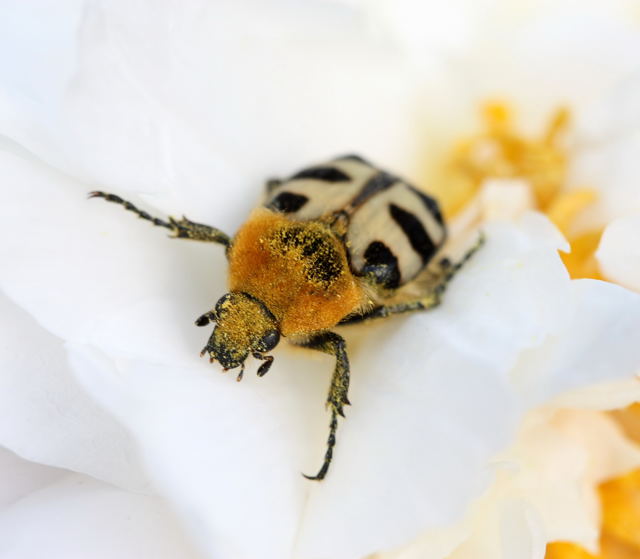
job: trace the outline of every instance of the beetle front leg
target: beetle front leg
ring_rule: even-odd
[[[133,212],[139,217],[152,223],[157,226],[163,227],[169,230],[173,233],[173,238],[178,238],[217,243],[224,245],[228,250],[231,244],[231,238],[223,232],[215,227],[193,222],[183,216],[180,220],[170,217],[168,221],[152,216],[147,212],[139,209],[130,202],[114,194],[107,193],[100,191],[94,191],[89,194],[89,198],[101,198],[107,201],[121,205],[127,210]]]
[[[331,416],[329,428],[329,435],[327,441],[327,448],[322,466],[315,476],[302,475],[308,479],[313,480],[322,480],[326,475],[333,457],[333,452],[336,442],[336,434],[338,423],[338,416],[344,417],[344,406],[349,405],[348,392],[350,377],[349,363],[346,351],[346,343],[342,337],[332,332],[326,332],[315,336],[300,345],[311,349],[315,349],[336,356],[335,368],[332,377],[327,402],[331,412]]]
[[[230,237],[219,229],[211,226],[190,221],[184,215],[179,221],[170,216],[169,221],[172,227],[174,233],[173,237],[178,238],[222,244],[228,249],[231,243]]]

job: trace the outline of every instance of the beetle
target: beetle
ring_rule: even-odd
[[[153,216],[114,194],[98,191],[88,194],[120,205],[147,221],[171,231],[172,237],[217,243],[225,247],[229,265],[228,279],[229,291],[218,300],[214,307],[194,321],[199,327],[215,322],[215,327],[201,353],[227,370],[239,368],[237,380],[241,380],[248,356],[262,361],[256,372],[264,377],[274,361],[270,354],[283,336],[294,344],[333,355],[336,359],[327,400],[331,416],[324,460],[317,473],[307,479],[323,480],[333,458],[339,416],[344,416],[344,407],[350,404],[348,397],[350,370],[345,340],[331,328],[408,312],[430,309],[439,304],[447,284],[482,244],[482,237],[455,264],[445,257],[438,260],[435,272],[428,269],[447,239],[447,229],[436,200],[399,178],[373,165],[357,155],[346,155],[302,170],[283,180],[267,180],[265,204],[255,209],[233,237],[211,226],[171,217],[167,221]],[[403,288],[427,272],[431,279],[419,295],[402,296]]]

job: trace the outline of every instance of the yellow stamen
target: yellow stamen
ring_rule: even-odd
[[[552,115],[547,126],[539,138],[526,138],[516,130],[512,108],[504,101],[490,101],[482,107],[483,128],[480,133],[458,142],[453,148],[436,180],[434,193],[441,202],[445,216],[450,218],[462,210],[475,196],[488,179],[519,179],[520,183],[528,184],[538,209],[547,213],[550,218],[566,236],[571,246],[571,254],[562,256],[572,278],[601,278],[594,255],[602,230],[575,233],[572,229],[579,215],[597,200],[595,191],[587,188],[567,190],[568,154],[562,142],[570,122],[570,111],[566,108],[560,108]]]
[[[598,247],[602,233],[601,229],[588,231],[578,234],[574,234],[571,229],[576,219],[581,212],[593,204],[598,199],[595,190],[584,188],[558,194],[551,202],[546,212],[551,221],[556,225],[570,242],[571,252],[561,254],[564,263],[572,278],[585,278],[602,279],[595,256],[595,252]]]
[[[640,549],[628,545],[613,536],[606,533],[601,538],[600,542],[601,552],[602,559],[640,559]]]
[[[544,209],[559,191],[566,179],[567,157],[561,144],[562,136],[568,125],[569,113],[567,109],[559,109],[553,117],[541,139],[526,139],[515,130],[511,108],[505,102],[493,101],[484,105],[482,112],[485,131],[457,145],[447,166],[453,174],[463,176],[476,192],[487,178],[520,178],[529,182],[539,206]]]
[[[571,253],[561,253],[561,257],[571,277],[575,279],[582,278],[603,279],[599,271],[598,264],[595,255],[602,234],[601,230],[592,231],[573,237],[569,238],[571,249]]]
[[[626,436],[636,442],[640,444],[640,403],[635,403],[625,408],[611,412],[611,415],[623,429]]]
[[[614,479],[601,485],[599,490],[603,511],[602,526],[605,531],[628,545],[632,546],[640,552],[640,469]]]
[[[512,112],[507,102],[494,100],[486,103],[482,109],[484,119],[490,132],[497,135],[506,133],[512,125]]]
[[[601,556],[592,555],[577,545],[569,542],[554,542],[547,545],[545,559],[599,559]]]
[[[558,136],[566,130],[570,122],[570,113],[567,107],[561,107],[556,112],[549,124],[544,141],[547,145],[554,145],[558,139]]]
[[[593,189],[583,188],[561,193],[554,198],[549,205],[546,211],[549,218],[561,231],[566,237],[570,232],[570,228],[577,216],[597,199],[596,193]]]

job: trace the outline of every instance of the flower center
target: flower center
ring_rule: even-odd
[[[553,114],[539,137],[529,138],[518,131],[512,109],[505,102],[488,102],[482,109],[482,130],[478,133],[458,141],[450,151],[439,170],[434,193],[439,200],[447,219],[456,216],[475,200],[489,182],[498,179],[508,179],[501,184],[525,185],[529,192],[528,206],[545,213],[564,235],[570,244],[571,253],[560,253],[564,263],[572,278],[588,278],[602,279],[594,256],[602,233],[602,228],[580,228],[579,219],[585,210],[598,200],[594,189],[570,187],[568,181],[569,149],[565,146],[564,137],[570,123],[570,114],[567,108],[560,108]],[[594,555],[571,542],[553,542],[548,545],[545,559],[627,559],[640,557],[640,470],[636,470],[601,484],[598,489],[602,510],[602,534],[599,555]],[[618,411],[612,414],[633,440],[640,442],[640,403]]]
[[[569,109],[560,108],[551,117],[540,137],[527,137],[517,129],[512,109],[505,102],[490,102],[485,104],[482,110],[483,129],[477,134],[458,141],[445,159],[437,182],[439,186],[435,193],[441,202],[445,215],[449,218],[456,215],[467,206],[491,179],[515,179],[515,184],[526,185],[530,193],[532,207],[546,213],[571,244],[571,253],[561,255],[572,278],[587,277],[601,279],[594,256],[603,229],[576,230],[576,223],[583,211],[595,202],[597,197],[593,189],[568,187],[569,150],[565,147],[564,137],[570,122]]]

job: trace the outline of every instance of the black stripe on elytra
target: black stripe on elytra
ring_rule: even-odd
[[[347,154],[334,158],[334,161],[354,161],[359,162],[363,164],[371,166],[371,164],[366,160],[360,156],[356,154]]]
[[[435,253],[436,248],[420,220],[413,214],[393,204],[389,204],[389,210],[392,218],[400,227],[407,236],[412,247],[421,257],[424,263],[428,262]]]
[[[362,270],[362,275],[372,277],[376,283],[390,289],[398,287],[400,280],[400,273],[397,258],[387,246],[382,242],[377,240],[370,243],[364,253],[365,264]]]
[[[383,171],[380,171],[367,181],[349,205],[353,208],[357,208],[366,202],[369,198],[382,191],[387,189],[399,180],[397,178]]]
[[[336,167],[324,166],[318,166],[305,169],[292,176],[289,180],[304,179],[314,179],[331,183],[351,181],[351,177]]]
[[[274,197],[268,205],[269,208],[273,210],[285,213],[290,213],[298,211],[301,208],[308,202],[309,198],[305,195],[288,192],[280,192],[276,197]]]
[[[438,202],[433,198],[425,193],[421,191],[416,188],[410,186],[409,188],[416,194],[418,195],[422,202],[429,212],[436,220],[440,225],[444,225],[444,221]]]

